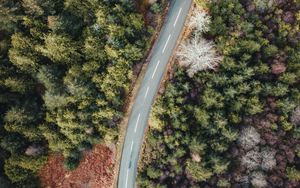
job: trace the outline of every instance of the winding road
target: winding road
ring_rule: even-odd
[[[148,118],[151,108],[154,99],[158,89],[165,70],[178,40],[183,29],[185,21],[192,3],[192,0],[172,0],[167,17],[159,37],[155,44],[151,53],[150,60],[144,77],[140,87],[136,98],[129,118],[127,130],[124,143],[118,181],[118,188],[133,188],[135,184],[140,147],[143,142],[144,133],[148,122]]]

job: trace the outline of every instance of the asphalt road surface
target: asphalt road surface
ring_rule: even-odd
[[[185,21],[192,3],[192,0],[172,0],[167,17],[159,37],[152,50],[149,63],[144,77],[135,100],[129,119],[122,155],[121,163],[118,180],[118,188],[133,188],[135,185],[135,181],[137,173],[137,167],[140,148],[143,141],[144,134],[152,104],[158,89],[169,60],[172,55],[178,39],[184,26]]]

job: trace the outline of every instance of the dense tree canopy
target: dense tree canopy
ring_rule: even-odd
[[[211,16],[210,31],[204,33],[204,38],[214,40],[219,53],[224,58],[214,70],[196,71],[190,76],[189,67],[182,67],[174,65],[173,70],[164,92],[156,101],[152,113],[149,131],[146,138],[143,157],[140,166],[138,180],[140,187],[299,187],[300,160],[299,116],[300,96],[299,92],[300,48],[300,5],[299,1],[289,0],[276,1],[254,0],[215,0],[206,5]],[[194,40],[193,36],[200,36],[199,29],[194,29],[188,40]],[[155,170],[159,177],[153,175],[153,171],[148,168]],[[197,61],[201,66],[205,66],[204,62]],[[193,17],[193,28],[197,26]],[[203,1],[197,1],[201,6]]]
[[[36,177],[36,173],[44,163],[49,152],[62,152],[65,158],[65,166],[70,169],[75,169],[80,159],[80,152],[103,140],[113,142],[117,139],[118,123],[121,118],[125,98],[128,94],[133,72],[133,67],[144,55],[151,29],[146,26],[142,15],[137,12],[135,5],[132,1],[80,0],[34,0],[12,1],[0,0],[0,48],[1,53],[0,76],[0,147],[0,187],[5,184],[9,184],[7,177],[17,186],[38,186],[32,182]]]

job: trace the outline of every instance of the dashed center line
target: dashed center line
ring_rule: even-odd
[[[144,98],[145,100],[147,96],[149,91],[149,86],[148,85]]]
[[[129,169],[127,169],[126,182],[125,188],[127,188],[128,181]]]
[[[163,49],[162,53],[164,53],[165,50],[167,46],[171,36],[171,34],[169,34],[168,38]]]
[[[175,27],[179,17],[182,11],[182,9],[181,7],[177,16],[173,26]]]
[[[139,123],[140,115],[141,114],[139,114],[137,119],[134,132],[136,133],[138,124]]]
[[[155,69],[152,75],[152,79],[153,79],[158,67],[160,63],[160,61],[158,61],[156,65]]]
[[[130,154],[132,152],[133,146],[133,141],[132,141],[131,145]]]

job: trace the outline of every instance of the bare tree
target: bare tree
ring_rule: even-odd
[[[252,183],[253,187],[258,188],[262,188],[267,187],[267,184],[269,183],[267,183],[265,175],[264,176],[263,172],[257,171],[255,173],[254,171],[251,175],[251,185]]]
[[[259,168],[261,164],[262,157],[260,152],[253,150],[250,151],[245,154],[247,155],[242,156],[241,160],[241,164],[247,168],[247,170],[251,171]]]
[[[239,139],[238,140],[238,141],[241,147],[246,150],[249,150],[253,148],[260,143],[261,137],[260,139],[260,135],[253,126],[249,126],[242,129]]]
[[[202,38],[202,33],[209,31],[209,25],[211,22],[211,17],[203,10],[196,10],[191,17],[188,25],[194,32],[190,35],[189,39],[184,41],[179,47],[177,54],[178,59],[181,65],[187,68],[187,72],[190,77],[194,77],[192,76],[199,71],[210,69],[215,69],[218,65],[218,64],[222,59],[222,57],[218,55],[215,49],[213,42],[210,42]]]
[[[276,161],[275,156],[276,152],[273,150],[269,148],[265,148],[261,153],[262,159],[261,168],[264,170],[269,171],[267,170],[272,170],[276,165]]]
[[[206,12],[202,11],[200,11],[196,10],[191,17],[189,23],[189,27],[196,30],[196,32],[201,33],[209,31],[209,25],[211,22],[211,18]]]
[[[220,61],[222,60],[222,57],[218,55],[214,47],[215,47],[213,43],[206,40],[202,38],[198,35],[193,35],[190,40],[184,41],[179,47],[177,54],[178,59],[181,65],[187,68],[188,75],[191,77],[197,72],[203,70],[211,69],[215,69]]]
[[[297,107],[293,112],[291,116],[291,122],[295,125],[300,125],[300,107]]]

